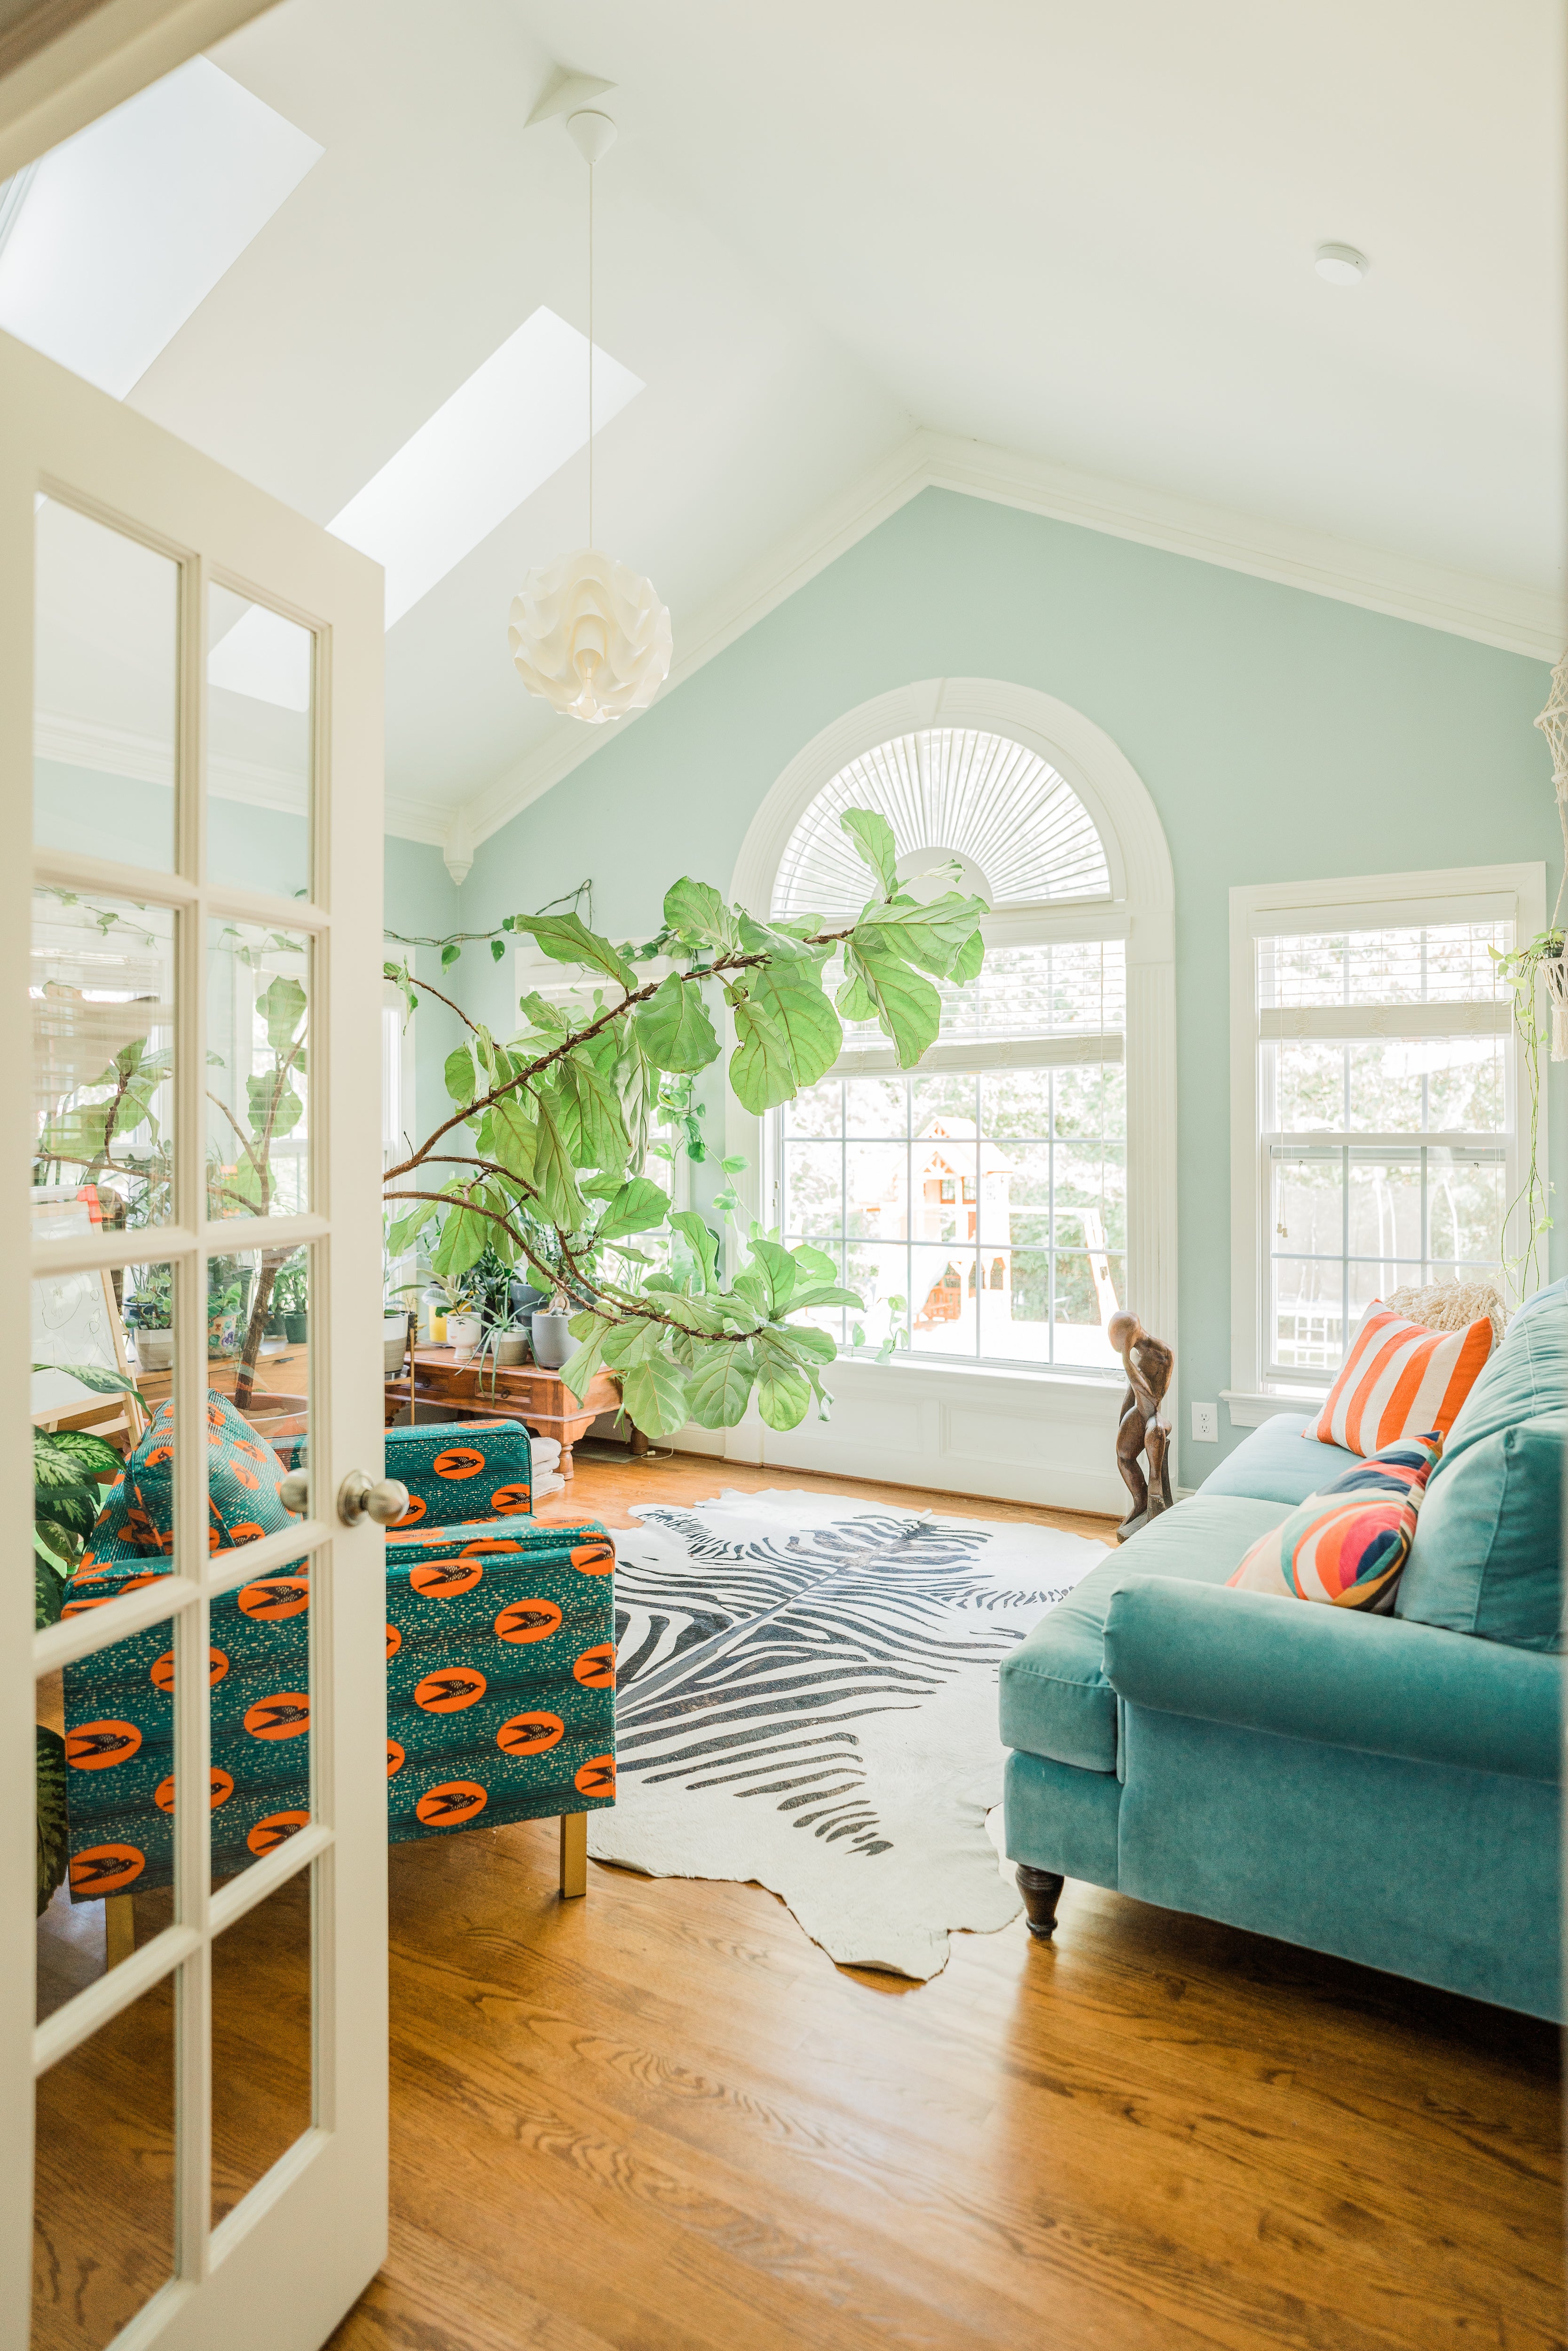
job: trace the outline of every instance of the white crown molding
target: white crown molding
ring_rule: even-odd
[[[1074,524],[1541,660],[1554,662],[1568,638],[1568,597],[1466,571],[921,428],[680,626],[666,695],[926,487],[941,487]],[[602,747],[608,729],[588,730],[563,717],[547,742],[472,795],[463,809],[474,843],[482,842]],[[634,714],[611,724],[617,732],[635,723]]]

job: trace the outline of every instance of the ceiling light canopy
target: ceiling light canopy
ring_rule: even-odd
[[[118,398],[127,394],[320,157],[323,148],[205,57],[198,57],[134,96],[54,150],[8,185],[4,247],[0,254],[0,327]]]
[[[1318,275],[1326,282],[1338,286],[1351,286],[1359,283],[1365,275],[1369,266],[1365,256],[1354,247],[1340,243],[1324,243],[1317,248],[1314,264]]]

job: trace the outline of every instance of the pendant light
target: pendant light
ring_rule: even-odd
[[[507,644],[527,688],[560,711],[590,724],[599,724],[649,706],[668,674],[674,651],[670,616],[650,581],[593,546],[593,286],[592,193],[594,166],[613,142],[617,132],[612,120],[598,109],[580,109],[569,116],[565,127],[589,166],[588,225],[588,546],[528,572],[510,607]]]

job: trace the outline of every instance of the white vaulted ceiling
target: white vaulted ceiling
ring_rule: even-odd
[[[643,386],[595,440],[597,540],[651,578],[673,611],[678,666],[743,619],[773,580],[841,534],[924,478],[965,478],[964,442],[1001,494],[1058,512],[1124,510],[1133,535],[1268,540],[1375,583],[1358,601],[1493,614],[1468,632],[1547,648],[1563,582],[1560,53],[1556,0],[1317,0],[1291,9],[1247,0],[1129,0],[1099,8],[1067,0],[795,0],[787,10],[700,0],[287,0],[212,52],[217,66],[323,151],[128,395],[135,405],[323,523],[339,515],[467,379],[541,307],[584,329],[584,168],[558,122],[523,127],[559,65],[607,80],[622,138],[597,173],[597,342]],[[434,840],[458,809],[483,832],[603,737],[528,698],[507,655],[506,610],[522,570],[584,540],[585,457],[571,457],[398,619],[388,637],[389,823]],[[1322,240],[1355,245],[1372,262],[1361,286],[1332,288],[1312,268]]]

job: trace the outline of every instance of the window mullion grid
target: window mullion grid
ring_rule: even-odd
[[[1049,1114],[1048,1163],[1048,1236],[1050,1244],[1048,1260],[1048,1363],[1054,1366],[1057,1291],[1056,1151],[1057,1145],[1056,1094],[1057,1072],[1051,1070],[1048,1090]]]
[[[904,1240],[906,1269],[904,1287],[905,1320],[910,1352],[913,1352],[914,1301],[913,1248],[914,1242],[915,1206],[913,1189],[913,1081],[905,1074],[903,1080],[904,1093],[904,1140],[906,1162],[905,1183],[905,1234]]]

